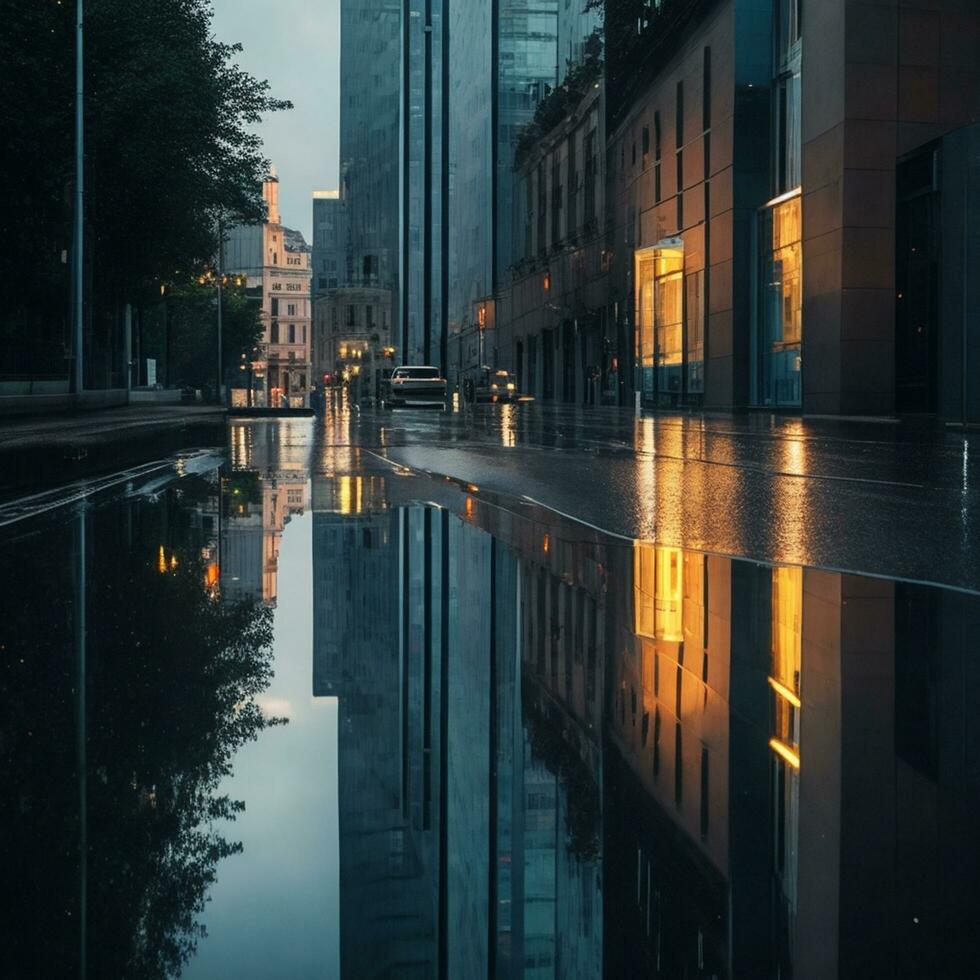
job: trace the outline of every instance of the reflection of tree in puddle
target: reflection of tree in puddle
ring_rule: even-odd
[[[79,708],[73,683],[72,614],[59,616],[49,631],[37,622],[37,576],[46,555],[25,546],[19,575],[3,575],[5,596],[15,613],[4,624],[5,646],[22,664],[0,687],[0,714],[17,705],[0,729],[5,784],[14,788],[14,806],[0,803],[0,834],[22,852],[8,881],[11,891],[32,890],[7,922],[16,938],[4,954],[13,976],[77,975],[81,929],[86,930],[87,976],[160,978],[178,975],[205,931],[198,921],[220,860],[242,848],[224,837],[220,821],[233,820],[245,805],[217,791],[240,747],[283,719],[265,717],[255,701],[272,679],[272,613],[260,604],[219,602],[205,587],[205,568],[197,546],[168,547],[165,567],[145,539],[127,549],[113,534],[95,535],[84,563],[87,583],[87,731],[74,730]],[[79,866],[79,784],[87,796],[87,873]],[[71,573],[53,576],[57,607],[71,610]],[[81,780],[73,746],[84,736],[87,779]],[[138,507],[128,516],[137,523],[149,513]],[[171,532],[180,514],[170,511]]]
[[[566,723],[559,708],[552,703],[548,695],[540,691],[538,683],[530,671],[524,670],[523,720],[533,756],[542,762],[549,772],[556,776],[567,795],[566,826],[568,851],[581,861],[586,862],[598,859],[600,851],[600,832],[601,816],[599,791],[597,781],[571,742],[577,738],[575,731],[566,731]]]
[[[271,611],[245,602],[229,605],[213,601],[202,588],[203,567],[191,558],[164,576],[145,567],[135,567],[100,593],[90,614],[98,628],[98,648],[90,668],[90,828],[90,964],[106,956],[95,975],[167,976],[176,973],[193,951],[204,929],[196,923],[219,860],[242,849],[222,836],[214,821],[233,818],[245,805],[217,792],[219,782],[230,773],[235,752],[277,719],[266,719],[254,700],[271,682]],[[119,923],[128,922],[129,949],[119,942]]]

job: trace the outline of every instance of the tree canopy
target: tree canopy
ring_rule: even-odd
[[[270,94],[268,83],[252,77],[234,62],[240,47],[213,37],[211,0],[154,0],[151,4],[125,0],[85,0],[86,239],[94,301],[103,305],[136,300],[162,282],[200,270],[216,252],[218,216],[230,223],[251,223],[265,217],[260,184],[268,168],[254,124],[266,113],[292,107]],[[24,302],[37,301],[53,283],[64,284],[71,239],[74,157],[75,3],[48,0],[0,0],[0,116],[4,121],[5,152],[0,158],[0,176],[8,196],[0,221],[6,243],[0,269],[9,281],[15,276]]]

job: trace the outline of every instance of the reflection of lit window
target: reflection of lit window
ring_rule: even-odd
[[[679,641],[683,639],[682,625],[683,593],[682,554],[680,549],[662,547],[636,542],[634,549],[634,609],[635,631],[638,635],[670,641]]]
[[[802,569],[795,567],[773,568],[772,577],[771,623],[771,671],[769,681],[773,694],[774,707],[773,720],[773,749],[792,765],[799,766],[800,687],[802,620]]]
[[[360,514],[363,508],[362,493],[363,477],[339,476],[337,479],[339,511],[343,514]]]

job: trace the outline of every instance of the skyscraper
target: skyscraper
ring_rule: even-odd
[[[472,0],[458,0],[452,11],[450,160],[452,179],[450,218],[449,320],[454,337],[484,326],[477,311],[485,307],[506,277],[511,260],[513,168],[515,147],[521,128],[532,120],[537,103],[558,80],[557,0],[505,0],[489,5]],[[460,371],[459,345],[454,343],[455,368]],[[483,351],[484,359],[492,360],[492,351]]]
[[[374,286],[390,289],[396,297],[399,283],[400,226],[399,221],[399,179],[402,163],[400,136],[402,40],[402,5],[396,0],[341,0],[341,78],[340,191],[345,217],[343,267],[338,270],[339,285]],[[392,303],[396,337],[400,304]]]
[[[345,222],[344,204],[337,189],[313,192],[312,292],[313,302],[329,290],[346,284],[347,268],[347,234]]]

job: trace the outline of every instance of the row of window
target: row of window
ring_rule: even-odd
[[[349,327],[364,327],[368,329],[376,328],[387,329],[388,325],[388,310],[384,306],[380,310],[380,319],[376,313],[376,307],[372,304],[360,305],[348,304],[344,306],[344,326]],[[335,304],[330,307],[330,323],[332,328],[337,329],[340,325],[340,306]]]
[[[567,212],[565,233],[570,236],[578,230],[579,190],[582,195],[582,225],[588,225],[596,219],[596,182],[599,172],[596,148],[596,129],[591,129],[582,140],[583,166],[579,169],[577,158],[577,139],[575,133],[568,135],[565,166],[557,154],[553,157],[549,182],[544,159],[538,163],[533,180],[529,178],[526,185],[527,219],[525,223],[525,255],[531,255],[533,250],[531,239],[532,227],[536,228],[537,252],[547,252],[548,242],[547,234],[549,227],[548,217],[550,213],[550,240],[553,246],[562,239],[562,211]],[[567,183],[562,183],[563,175]]]
[[[286,303],[286,315],[289,316],[305,315],[305,303],[303,313],[297,313],[298,306],[294,303]],[[271,315],[274,317],[280,315],[280,300],[275,297],[271,299]]]
[[[281,342],[293,344],[298,342],[306,344],[307,334],[306,325],[302,323],[300,332],[297,332],[297,324],[288,324],[285,333],[285,340],[280,341],[280,324],[276,321],[272,321],[270,328],[270,343],[277,344]]]

